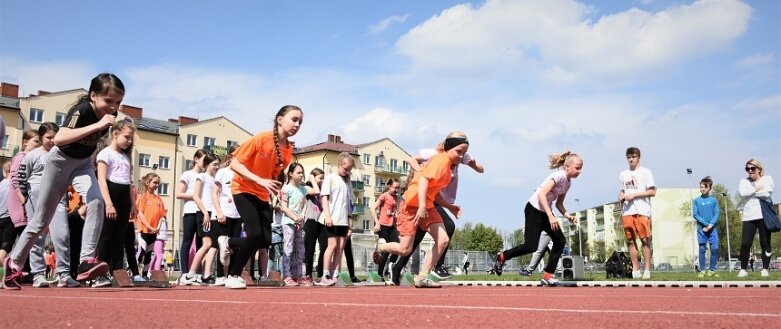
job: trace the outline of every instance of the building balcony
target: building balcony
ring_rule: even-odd
[[[356,192],[364,191],[365,188],[364,183],[363,181],[352,181],[352,189],[355,193]]]
[[[361,204],[355,204],[354,207],[353,214],[359,215],[365,213],[365,205]]]
[[[391,167],[390,165],[386,164],[384,165],[375,165],[374,168],[374,172],[377,174],[384,174],[398,176],[402,176],[407,175],[409,170],[402,167]]]
[[[0,149],[0,157],[4,157],[11,158],[19,152],[20,147],[17,145],[5,145],[5,147],[1,148]]]

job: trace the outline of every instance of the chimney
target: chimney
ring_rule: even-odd
[[[336,137],[335,135],[335,142],[338,143],[342,143],[341,137],[337,135]]]
[[[19,86],[14,84],[3,82],[0,85],[0,95],[7,97],[14,98],[18,98],[19,90]]]
[[[328,134],[327,139],[328,142],[335,142],[336,138],[336,136],[332,134]]]
[[[187,117],[183,116],[179,116],[178,120],[180,125],[187,125],[195,123],[197,123],[199,120],[195,118]]]
[[[122,104],[120,110],[128,116],[134,119],[138,119],[142,118],[143,108]]]
[[[178,119],[177,119],[172,118],[168,119],[168,122],[177,124],[179,123]]]
[[[38,96],[42,96],[50,94],[50,92],[46,91],[39,90],[38,92]]]

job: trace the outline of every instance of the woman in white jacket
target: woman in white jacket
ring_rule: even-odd
[[[767,277],[771,254],[770,237],[771,233],[764,226],[760,200],[770,200],[774,187],[774,183],[772,177],[768,175],[764,175],[762,164],[756,159],[750,159],[745,166],[748,177],[740,180],[738,190],[741,198],[742,210],[742,241],[740,251],[740,255],[741,269],[737,277],[747,277],[748,273],[746,270],[750,256],[749,252],[754,239],[755,234],[758,230],[761,249],[762,268],[761,277]]]

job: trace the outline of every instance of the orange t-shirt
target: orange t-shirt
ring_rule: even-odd
[[[271,131],[258,133],[243,144],[233,153],[234,159],[240,162],[250,171],[259,177],[266,179],[275,179],[284,168],[291,162],[292,156],[292,148],[290,143],[285,147],[279,147],[283,163],[280,165],[277,161],[277,157],[274,144],[274,139]],[[267,189],[251,181],[245,179],[237,174],[234,177],[231,183],[231,194],[248,193],[253,194],[261,200],[268,202],[270,201],[269,193]]]
[[[418,194],[418,184],[421,177],[427,178],[428,182],[426,197],[426,208],[434,208],[434,198],[440,190],[446,187],[450,182],[452,173],[450,160],[445,153],[438,153],[430,158],[427,164],[423,167],[421,171],[416,174],[403,196],[405,203],[410,206],[415,207],[419,207]]]
[[[79,193],[74,189],[72,185],[68,187],[68,191],[69,195],[68,202],[67,213],[69,214],[77,210],[78,210],[81,205],[81,198]]]
[[[150,193],[145,193],[137,199],[136,207],[137,207],[139,213],[142,213],[149,223],[151,227],[155,228],[159,225],[160,219],[166,215],[166,211],[165,206],[160,196]],[[143,233],[152,233],[141,225],[139,225],[139,230]]]

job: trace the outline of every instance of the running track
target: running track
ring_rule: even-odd
[[[252,287],[238,291],[214,287],[185,287],[166,289],[145,288],[69,289],[35,289],[27,287],[20,291],[0,290],[0,315],[7,328],[67,327],[72,328],[202,328],[206,327],[229,328],[243,327],[250,328],[507,328],[531,327],[542,328],[724,328],[781,327],[781,290],[774,288],[676,288],[518,287],[465,287],[451,286],[440,289],[418,289],[411,287],[336,287],[286,288]]]

